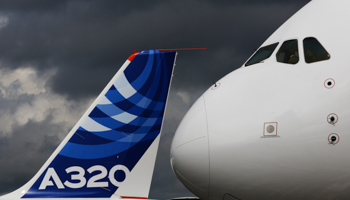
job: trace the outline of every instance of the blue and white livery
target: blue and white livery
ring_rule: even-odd
[[[14,192],[0,198],[5,199],[59,198],[105,198],[146,199],[148,195],[157,151],[164,113],[176,55],[176,51],[169,51],[161,52],[156,49],[133,54],[125,63],[55,151],[35,176],[21,188]]]

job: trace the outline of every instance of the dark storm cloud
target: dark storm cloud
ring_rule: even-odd
[[[55,72],[44,87],[56,94],[64,96],[76,104],[69,104],[73,108],[84,100],[95,97],[107,83],[135,48],[138,51],[146,49],[169,48],[208,47],[207,51],[179,52],[165,119],[150,197],[164,199],[173,197],[190,195],[172,173],[169,161],[169,151],[172,138],[178,124],[192,103],[214,82],[242,65],[255,49],[259,47],[270,34],[309,0],[290,1],[284,0],[250,0],[202,1],[198,0],[176,1],[106,1],[79,0],[65,1],[54,1],[40,0],[36,1],[18,0],[0,1],[0,17],[8,18],[8,22],[4,21],[5,26],[0,29],[0,69],[9,71],[29,66],[37,72],[40,79],[54,68]],[[54,133],[67,133],[67,127],[52,119],[54,110],[47,109],[47,119],[40,121],[29,121],[23,124],[12,124],[12,135],[5,135],[0,138],[0,161],[7,164],[0,167],[1,178],[0,186],[2,193],[15,189],[32,177],[60,141]],[[14,92],[18,92],[19,83],[15,81],[7,87],[6,96],[0,94],[0,116],[15,112],[17,107],[24,104],[33,105],[34,96],[13,94],[17,99],[7,97]]]
[[[57,93],[66,94],[69,98],[76,99],[94,95],[98,92],[132,52],[134,48],[138,50],[157,48],[207,47],[208,51],[199,53],[187,53],[181,59],[186,63],[183,76],[188,79],[192,72],[200,71],[199,78],[193,80],[206,87],[212,81],[217,79],[241,65],[272,31],[303,5],[307,0],[291,3],[287,1],[256,1],[252,2],[244,1],[206,1],[193,0],[189,1],[155,1],[149,2],[137,1],[133,2],[107,1],[54,1],[50,4],[46,1],[36,1],[32,5],[26,1],[5,1],[1,3],[2,13],[9,16],[9,25],[0,31],[1,44],[0,49],[0,59],[7,64],[6,67],[17,68],[29,63],[36,67],[39,71],[54,67],[58,68],[58,73],[53,78],[50,85]],[[80,90],[84,87],[91,88],[88,90]]]

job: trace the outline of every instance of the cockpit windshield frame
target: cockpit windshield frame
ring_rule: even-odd
[[[312,63],[321,61],[328,60],[330,59],[330,55],[326,49],[323,46],[316,38],[312,37],[308,37],[303,40],[304,52],[304,54],[305,62],[309,64]]]
[[[257,51],[255,53],[246,63],[245,66],[249,66],[255,64],[260,63],[269,58],[272,54],[278,45],[279,44],[278,42],[267,46],[262,47]]]
[[[297,39],[294,39],[290,40],[284,41],[280,48],[276,54],[276,58],[277,62],[281,63],[290,64],[297,64],[299,61],[299,52],[298,41]]]

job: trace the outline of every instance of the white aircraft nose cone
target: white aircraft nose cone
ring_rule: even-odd
[[[206,110],[203,96],[200,97],[191,108],[183,119],[176,132],[171,147],[171,163],[174,172],[180,181],[193,193],[203,199],[207,199],[208,195],[209,179],[209,158],[208,145],[207,122]]]

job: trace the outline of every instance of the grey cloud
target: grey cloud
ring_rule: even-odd
[[[160,48],[208,47],[207,52],[193,53],[183,58],[187,64],[185,71],[187,75],[196,70],[195,66],[200,65],[202,74],[196,77],[206,77],[218,62],[219,66],[223,60],[216,60],[212,55],[218,54],[224,49],[231,51],[230,66],[228,62],[220,69],[234,69],[241,65],[251,52],[258,47],[269,34],[307,1],[307,0],[292,4],[287,1],[273,1],[263,3],[247,3],[247,1],[219,1],[215,4],[210,1],[153,1],[153,3],[121,3],[117,1],[68,1],[56,2],[50,7],[47,3],[41,2],[37,3],[38,9],[25,9],[21,1],[10,3],[4,3],[4,13],[9,13],[10,22],[8,26],[0,30],[0,37],[2,41],[0,48],[0,58],[8,67],[17,68],[27,64],[37,67],[39,71],[55,67],[59,69],[58,73],[52,80],[50,85],[57,93],[64,94],[73,99],[78,99],[91,96],[106,83],[104,77],[114,73],[131,53],[134,48],[138,50]],[[226,74],[228,70],[218,73],[222,70],[215,70],[216,76],[208,79],[217,79]],[[91,88],[84,92],[80,90],[84,87]],[[90,84],[93,77],[94,83]]]
[[[0,172],[1,182],[0,184],[1,188],[1,193],[5,193],[10,192],[27,182],[42,165],[43,163],[50,155],[57,146],[60,141],[57,135],[52,135],[52,133],[62,133],[63,131],[60,125],[51,123],[52,118],[48,118],[41,122],[36,122],[30,121],[23,126],[15,126],[12,134],[10,138],[4,136],[0,138],[1,142],[0,147],[0,163],[2,163]]]

